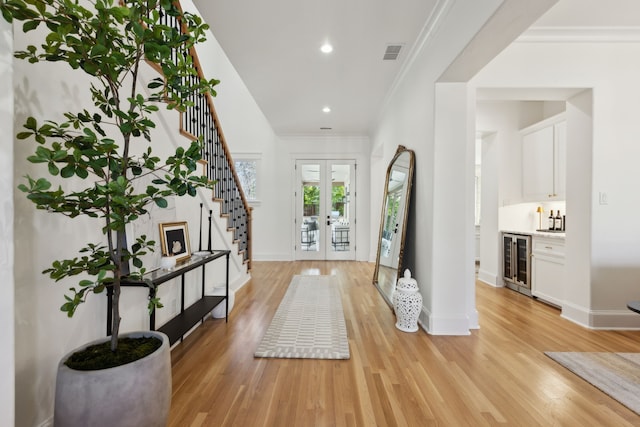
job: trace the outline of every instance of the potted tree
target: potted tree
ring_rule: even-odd
[[[44,61],[67,63],[71,69],[88,75],[88,88],[93,104],[64,114],[64,122],[29,117],[16,138],[35,142],[35,151],[27,160],[43,166],[48,174],[43,177],[28,177],[18,188],[40,209],[70,217],[86,216],[97,220],[104,236],[101,241],[87,243],[75,258],[57,260],[43,272],[55,281],[76,279],[77,283],[65,297],[61,310],[71,317],[91,293],[100,294],[110,287],[113,291],[112,336],[102,353],[92,347],[91,353],[101,353],[101,365],[82,369],[99,373],[98,386],[107,389],[104,395],[93,396],[106,411],[98,413],[96,425],[121,425],[104,418],[107,412],[131,422],[134,415],[125,413],[125,405],[132,403],[134,412],[153,413],[153,402],[157,403],[157,411],[166,418],[171,390],[169,344],[152,337],[150,345],[144,336],[123,337],[120,333],[120,284],[124,275],[140,279],[145,273],[142,256],[154,249],[155,242],[146,236],[140,236],[128,247],[125,231],[127,225],[146,213],[152,204],[166,208],[169,196],[195,195],[198,188],[211,187],[214,183],[196,173],[203,142],[194,140],[163,160],[153,154],[151,146],[151,131],[155,126],[153,119],[162,103],[169,109],[181,110],[188,106],[191,95],[201,93],[215,94],[214,87],[219,81],[191,78],[196,72],[190,56],[181,54],[203,39],[208,26],[197,16],[184,12],[171,0],[99,0],[83,2],[63,0],[2,0],[0,9],[5,20],[22,22],[22,31],[44,36],[39,46],[32,45],[15,52],[15,56],[33,63]],[[56,397],[56,425],[94,425],[86,411],[97,403],[74,401],[92,394],[83,388],[60,386],[59,370]],[[159,370],[147,372],[141,383],[144,391],[124,390],[121,383],[114,382],[115,393],[104,384],[113,380],[115,367],[123,363],[136,364],[145,360],[158,353],[158,346],[164,354]],[[162,397],[149,391],[148,378],[169,370],[168,392],[166,378],[160,381]],[[141,81],[140,69],[147,62],[162,72],[161,76],[146,82]],[[71,384],[78,384],[77,368],[70,369],[71,358],[61,360],[61,369],[71,370]],[[154,178],[144,189],[136,190],[136,180]],[[163,425],[162,415],[159,420],[138,421],[135,425]],[[71,395],[72,402],[61,409],[60,395]],[[133,356],[125,355],[125,341],[133,341]],[[155,299],[149,301],[149,311],[161,307],[160,302]],[[125,402],[111,403],[113,395],[124,395]],[[179,22],[185,32],[165,22]],[[77,417],[78,421],[61,421],[62,417]],[[144,342],[144,348],[139,355],[138,342]],[[124,378],[127,387],[136,381]],[[132,372],[142,370],[137,364]],[[51,181],[62,183],[56,188]],[[149,402],[140,401],[149,395]]]

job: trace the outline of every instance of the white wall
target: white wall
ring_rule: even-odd
[[[590,248],[590,254],[572,254],[567,259],[567,276],[589,281],[589,285],[572,283],[572,290],[589,289],[590,299],[580,291],[565,295],[569,310],[563,310],[563,315],[579,323],[595,327],[638,326],[638,318],[626,309],[626,301],[638,298],[638,278],[640,271],[640,225],[636,213],[640,207],[636,193],[640,175],[637,163],[640,153],[637,113],[640,109],[640,83],[637,78],[640,67],[640,44],[631,42],[521,43],[513,43],[475,77],[474,82],[478,87],[593,88],[593,113],[584,106],[589,103],[581,99],[572,109],[583,117],[593,116],[592,133],[592,145],[588,139],[590,132],[574,133],[576,138],[587,138],[578,146],[569,142],[567,156],[567,209],[572,212],[567,231],[567,250],[578,244]],[[572,194],[569,189],[587,185],[589,196]],[[607,192],[608,205],[598,205],[598,192]],[[578,165],[591,164],[591,171],[586,167]],[[590,273],[583,271],[590,265]]]
[[[459,85],[442,86],[436,91],[436,82],[441,74],[495,10],[490,5],[465,2],[450,2],[445,11],[427,25],[428,39],[415,54],[396,86],[373,137],[373,153],[380,154],[385,167],[399,143],[415,151],[416,156],[415,195],[414,203],[416,208],[415,253],[416,264],[411,271],[419,284],[423,298],[422,326],[428,331],[435,334],[469,334],[469,328],[476,326],[473,290],[474,229],[473,224],[473,191],[474,115],[470,113],[476,100]],[[437,107],[449,108],[451,114],[435,112]],[[372,189],[372,196],[382,192],[381,187]]]
[[[15,409],[16,425],[25,426],[46,425],[52,416],[56,366],[61,356],[85,342],[105,336],[106,324],[106,299],[104,295],[90,296],[70,320],[58,309],[64,302],[63,294],[75,283],[71,280],[55,283],[41,273],[54,259],[74,256],[86,242],[101,242],[103,238],[99,224],[83,218],[69,219],[39,211],[17,190],[4,192],[15,197],[15,253],[15,306],[0,311],[0,317],[13,313],[15,307]],[[63,111],[75,111],[91,102],[87,94],[88,80],[81,72],[73,71],[61,64],[31,64],[13,59],[15,98],[14,132],[19,131],[27,116],[32,115],[39,119],[60,119]],[[268,141],[273,135],[249,95],[240,88],[233,88],[237,96],[224,93],[229,100],[224,109],[242,109],[245,120],[241,123],[234,121],[224,128],[226,134],[238,135],[247,140],[264,137]],[[208,198],[201,193],[197,198],[186,197],[172,202],[173,208],[144,220],[137,230],[145,228],[156,234],[158,218],[188,221],[193,251],[197,247],[199,202]],[[141,288],[128,288],[122,293],[122,331],[148,328],[147,291]],[[163,154],[189,142],[178,135],[178,114],[172,111],[163,111],[157,121],[158,126],[153,132],[154,151]],[[42,177],[42,169],[24,160],[33,150],[33,142],[13,141],[14,158],[7,157],[16,166],[11,178],[18,183],[26,173]],[[159,295],[166,307],[157,313],[157,327],[175,312],[173,301],[179,301],[179,286],[174,282],[161,286]],[[230,276],[231,286],[236,287],[244,283],[244,266],[232,260]],[[186,302],[196,299],[199,290],[199,272],[188,276]],[[224,247],[223,235],[227,233],[224,223],[215,223],[214,248]],[[18,24],[14,33],[16,50],[28,43]],[[222,264],[211,267],[207,269],[207,277],[222,277]],[[233,75],[232,66],[223,67],[224,58],[218,58],[218,67]],[[219,284],[221,279],[207,281],[207,291]],[[9,367],[13,356],[3,353]],[[153,75],[153,71],[147,68],[142,72],[148,76]],[[12,152],[3,149],[0,160]],[[12,417],[12,411],[6,410],[1,416]],[[11,167],[2,167],[3,173],[11,173]],[[11,335],[5,335],[3,342],[11,342]],[[13,384],[13,375],[9,375],[5,378]],[[146,266],[153,268],[155,260]],[[11,95],[8,89],[2,96]],[[12,255],[7,247],[7,258]],[[12,297],[1,301],[13,301]]]
[[[252,246],[254,260],[290,259],[289,242],[284,240],[278,233],[278,229],[290,226],[281,216],[282,206],[288,206],[289,192],[284,183],[289,181],[288,169],[283,166],[289,162],[288,156],[283,154],[277,137],[264,115],[212,33],[208,31],[208,40],[198,48],[200,62],[205,76],[218,79],[221,83],[216,87],[217,95],[214,99],[214,105],[232,156],[240,156],[245,153],[257,154],[260,160],[261,167],[258,185],[260,204],[253,204],[252,219]],[[181,1],[184,10],[198,12],[191,1]],[[281,226],[273,227],[274,223]]]
[[[259,202],[253,205],[252,220],[253,260],[294,260],[293,212],[294,206],[294,165],[296,159],[320,158],[325,159],[356,159],[358,166],[356,174],[358,220],[357,225],[356,260],[369,260],[370,245],[369,186],[369,139],[365,137],[337,136],[319,136],[281,137],[277,136],[215,38],[210,33],[208,39],[198,51],[207,53],[198,55],[205,75],[220,80],[214,104],[226,139],[232,155],[239,157],[246,153],[259,157],[261,164],[259,180]],[[182,1],[184,10],[196,11],[192,1]]]
[[[480,270],[478,274],[478,279],[495,286],[501,286],[500,274],[501,230],[509,230],[532,231],[538,228],[539,221],[536,212],[537,203],[522,203],[522,190],[521,167],[522,162],[520,130],[559,112],[557,104],[536,101],[483,100],[477,102],[476,117],[476,126],[478,131],[485,136],[482,143],[482,173],[481,236],[480,240],[481,250]],[[564,209],[565,202],[545,203],[543,205],[546,213],[551,209]]]
[[[277,214],[278,221],[283,227],[279,230],[270,230],[280,235],[272,237],[284,240],[288,247],[286,252],[280,255],[281,259],[295,259],[293,244],[298,237],[294,223],[295,215],[295,204],[294,189],[298,187],[294,170],[296,160],[323,159],[356,160],[355,196],[357,221],[354,225],[356,232],[356,261],[369,261],[370,235],[370,219],[369,210],[371,205],[370,201],[369,164],[369,139],[365,137],[333,136],[329,137],[315,136],[290,136],[281,138],[280,155],[282,168],[287,174],[286,180],[280,183],[280,188],[292,189],[286,192],[287,202]]]
[[[498,132],[485,132],[480,123],[476,123],[476,128],[482,135],[480,148],[482,161],[481,166],[481,208],[479,236],[479,262],[478,279],[494,286],[498,285],[497,277],[500,270],[498,261],[499,241],[496,230],[498,229],[498,211],[499,177],[500,143]],[[480,105],[475,112],[480,115]]]
[[[500,269],[500,264],[498,255],[500,250],[500,222],[499,207],[515,202],[521,195],[521,185],[520,166],[517,161],[521,158],[518,130],[523,126],[523,122],[529,124],[530,116],[539,114],[539,106],[534,103],[521,103],[505,101],[478,101],[476,111],[476,126],[478,131],[488,136],[482,139],[482,192],[480,242],[481,252],[479,278],[486,282],[495,286],[500,284],[498,278]]]
[[[13,189],[14,185],[13,170],[13,138],[5,137],[0,140],[0,203],[1,207],[0,222],[0,283],[2,283],[2,298],[0,298],[0,340],[3,344],[3,349],[0,353],[0,425],[13,427],[15,419],[14,368],[15,364],[14,303],[14,274],[13,270],[14,256],[14,228],[13,224],[14,214]],[[2,135],[13,135],[13,71],[12,66],[13,36],[10,24],[0,19],[0,131]]]
[[[567,152],[580,152],[580,156],[567,156],[567,170],[573,171],[567,182],[567,193],[572,195],[567,201],[568,217],[568,230],[589,230],[592,226],[592,199],[593,189],[591,180],[575,178],[592,176],[593,151],[584,147],[583,141],[593,141],[593,91],[587,90],[569,99],[567,103],[567,135],[571,136],[567,141]],[[563,315],[569,319],[573,319],[584,325],[591,325],[588,314],[590,310],[585,308],[592,306],[591,278],[591,233],[570,233],[565,245],[565,262],[570,273],[565,275],[565,285],[563,299],[572,302],[563,309]],[[631,321],[628,326],[634,325]]]
[[[388,164],[393,157],[393,153],[387,153],[388,158],[385,158],[383,152],[385,145],[379,145],[371,149],[371,153],[369,161],[370,171],[369,187],[370,189],[370,200],[369,215],[370,229],[369,238],[370,242],[369,253],[369,262],[375,262],[376,260],[380,236],[380,229],[382,218],[381,219],[385,189],[385,181]],[[391,148],[390,144],[387,148]]]
[[[92,297],[79,309],[73,319],[67,319],[59,310],[65,289],[73,285],[69,282],[54,284],[40,273],[55,257],[70,256],[89,239],[100,241],[102,236],[94,223],[83,219],[68,220],[36,211],[21,193],[16,192],[16,234],[22,237],[16,241],[16,331],[19,338],[16,344],[17,365],[16,370],[16,425],[45,425],[51,417],[56,364],[62,355],[81,344],[105,335],[106,304],[103,296]],[[253,259],[293,260],[291,232],[293,199],[293,164],[296,158],[319,156],[326,158],[354,158],[358,164],[358,208],[360,212],[357,259],[367,261],[369,254],[369,187],[369,138],[295,138],[285,141],[277,137],[213,36],[209,34],[207,45],[200,49],[200,61],[206,77],[221,79],[214,102],[231,153],[259,153],[262,164],[260,203],[253,209]],[[16,83],[16,127],[20,128],[28,114],[41,118],[60,117],[63,111],[74,111],[78,105],[87,105],[90,101],[85,96],[87,81],[83,74],[71,72],[61,64],[39,64],[35,66],[14,60],[15,75],[23,76]],[[135,232],[157,232],[158,221],[188,220],[192,249],[196,249],[198,240],[199,202],[207,203],[207,196],[201,193],[197,198],[172,201],[168,210],[156,212],[135,227]],[[127,288],[122,301],[122,331],[147,328],[146,289]],[[178,116],[173,112],[163,112],[157,120],[158,128],[153,131],[154,149],[160,154],[169,153],[176,145],[186,143],[177,133]],[[178,283],[167,283],[161,287],[158,294],[165,305],[157,314],[157,326],[173,315],[175,301],[179,302]],[[24,160],[31,150],[31,144],[15,142],[15,179],[19,180],[24,173],[39,170]],[[199,276],[197,272],[188,280],[186,302],[197,299]],[[224,223],[214,222],[214,248],[219,248],[226,231]],[[236,265],[235,272],[232,258],[231,286],[243,284],[242,265]],[[206,272],[208,277],[222,276],[221,264]],[[16,48],[27,44],[24,35],[18,32],[16,36]],[[193,10],[193,5],[186,1],[181,3],[186,10]],[[207,290],[220,283],[219,279],[207,283]],[[153,71],[147,68],[143,73],[151,78]],[[152,257],[149,265],[158,261]],[[51,242],[65,242],[61,246]],[[214,215],[218,208],[213,203]]]
[[[91,298],[70,320],[58,309],[64,302],[63,294],[76,282],[67,280],[55,283],[41,273],[55,259],[73,257],[85,242],[101,242],[100,227],[83,218],[71,219],[37,210],[15,186],[12,193],[15,198],[15,256],[16,392],[16,426],[36,426],[52,415],[56,368],[59,358],[74,347],[105,334],[106,302],[104,297]],[[25,61],[14,59],[15,91],[15,132],[21,131],[26,117],[32,115],[41,122],[45,118],[60,120],[62,111],[77,111],[77,105],[87,105],[90,101],[87,95],[87,80],[77,72],[71,72],[61,64],[29,64]],[[36,177],[46,175],[41,166],[31,165],[25,158],[34,151],[34,141],[14,141],[14,178],[17,184],[23,182],[25,173]],[[15,49],[24,48],[26,41],[19,24],[14,28]]]

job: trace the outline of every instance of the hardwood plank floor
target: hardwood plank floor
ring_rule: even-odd
[[[505,425],[530,426],[640,426],[639,416],[545,356],[543,351],[591,351],[640,352],[640,331],[596,331],[583,328],[561,318],[559,310],[507,289],[477,283],[477,305],[481,328],[466,336],[432,336],[421,330],[416,333],[404,333],[394,327],[395,317],[371,281],[374,265],[362,262],[253,262],[252,280],[236,294],[235,306],[227,323],[222,319],[209,319],[172,351],[173,395],[169,426],[482,426]],[[346,361],[253,358],[253,353],[270,322],[294,274],[334,274],[339,280],[352,358]]]

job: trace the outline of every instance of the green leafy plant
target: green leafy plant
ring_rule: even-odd
[[[304,214],[306,216],[313,216],[317,215],[319,210],[320,190],[317,185],[312,185],[308,184],[303,186]]]
[[[188,195],[195,196],[197,188],[211,187],[215,183],[195,173],[201,155],[202,141],[192,141],[187,148],[178,147],[169,158],[161,159],[153,154],[151,131],[155,126],[153,118],[161,105],[180,111],[192,104],[188,101],[193,94],[209,93],[214,96],[217,80],[193,79],[196,71],[190,55],[172,54],[185,51],[203,39],[207,25],[197,16],[182,11],[170,0],[126,0],[116,3],[112,0],[98,0],[81,2],[93,8],[84,7],[78,0],[4,0],[0,5],[3,18],[9,22],[21,21],[24,33],[38,30],[34,35],[45,34],[40,46],[29,45],[23,50],[16,51],[15,56],[33,63],[44,61],[65,63],[90,77],[90,93],[93,105],[79,111],[64,113],[65,121],[27,119],[23,130],[17,134],[17,139],[35,141],[36,149],[27,161],[44,166],[51,178],[26,176],[19,188],[40,209],[70,217],[85,216],[99,220],[105,240],[91,243],[80,249],[77,257],[55,261],[43,272],[56,281],[78,276],[77,285],[71,288],[62,309],[70,318],[91,293],[100,293],[110,286],[113,292],[111,351],[116,351],[120,321],[119,299],[121,279],[125,273],[140,279],[145,272],[142,256],[153,250],[156,242],[140,235],[129,249],[126,244],[125,226],[148,212],[149,206],[167,207],[167,197]],[[163,73],[150,81],[142,82],[138,73],[145,60]],[[79,190],[55,187],[49,179],[62,182],[86,182],[86,188]],[[165,24],[167,16],[177,18],[186,31]],[[135,181],[151,178],[151,184],[136,192]],[[150,300],[149,311],[161,306],[158,300]],[[136,268],[128,271],[131,264]]]

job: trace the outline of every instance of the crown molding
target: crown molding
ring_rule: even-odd
[[[596,42],[615,43],[633,43],[640,42],[640,27],[531,27],[514,41],[520,43],[592,43]]]

